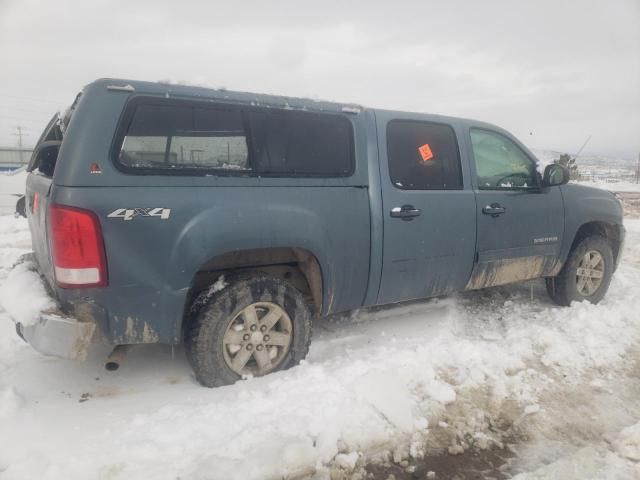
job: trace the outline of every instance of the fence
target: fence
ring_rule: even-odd
[[[12,170],[27,164],[31,156],[33,150],[26,148],[21,149],[14,147],[0,147],[0,170]]]

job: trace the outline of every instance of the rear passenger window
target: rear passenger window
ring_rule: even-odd
[[[313,176],[346,176],[351,174],[353,169],[352,152],[352,131],[350,122],[345,118],[337,115],[308,113],[308,112],[274,110],[274,111],[249,112],[256,169],[262,173]]]
[[[197,168],[243,170],[248,169],[248,151],[246,137],[240,113],[232,110],[214,109],[203,109],[170,105],[147,105],[143,104],[136,107],[120,151],[119,160],[125,167],[166,169],[185,168]]]
[[[122,143],[118,156],[119,163],[126,168],[181,171],[212,170],[270,176],[312,176],[335,177],[352,175],[354,169],[353,154],[353,134],[351,124],[345,117],[338,115],[275,109],[248,109],[238,106],[202,106],[193,102],[174,102],[164,105],[162,100],[153,99],[150,104],[138,102],[129,116],[125,132],[121,132]]]
[[[408,190],[427,190],[462,189],[462,178],[459,153],[455,134],[452,128],[446,125],[405,120],[393,120],[388,123],[387,130],[387,144],[389,172],[392,183],[398,188]]]

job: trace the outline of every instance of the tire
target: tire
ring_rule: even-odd
[[[307,354],[311,337],[311,313],[302,293],[287,282],[264,274],[230,278],[226,288],[212,295],[206,290],[193,301],[191,320],[186,332],[185,343],[187,357],[199,382],[206,387],[214,387],[232,384],[246,376],[259,376],[296,366]],[[270,329],[265,328],[272,323]]]
[[[562,306],[569,306],[572,301],[581,301],[586,300],[594,304],[600,302],[608,290],[614,269],[614,261],[611,246],[605,238],[599,235],[592,235],[581,240],[573,249],[558,276],[546,278],[546,288],[549,295],[554,302]],[[585,277],[583,266],[587,264],[585,255],[590,254],[593,263],[599,258],[592,252],[596,252],[604,262],[593,268],[586,268],[588,275],[597,275],[594,270],[601,271],[600,281],[596,284],[598,278],[593,278],[581,286],[578,269],[581,268],[582,272],[581,276]]]
[[[15,212],[16,215],[26,218],[26,206],[25,201],[26,203],[25,195],[22,195],[17,201],[16,203]]]

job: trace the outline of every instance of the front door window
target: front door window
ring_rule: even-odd
[[[519,189],[536,188],[538,184],[536,165],[516,144],[506,137],[495,132],[479,129],[471,129],[471,138],[478,181],[478,188],[482,190],[511,189]]]

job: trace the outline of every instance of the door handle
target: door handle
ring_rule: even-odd
[[[483,214],[490,215],[495,218],[496,217],[505,213],[506,209],[503,207],[498,203],[492,203],[494,204],[484,206],[482,212]]]
[[[401,207],[393,207],[390,213],[392,217],[396,218],[400,218],[406,221],[413,220],[413,217],[417,217],[421,214],[421,210],[416,208],[412,205],[404,205]]]

